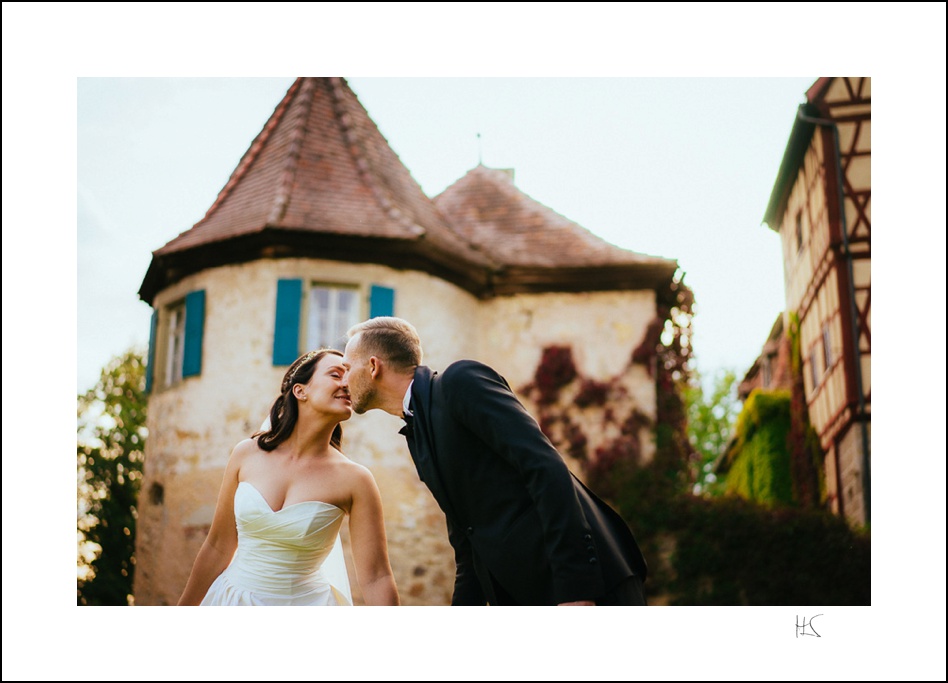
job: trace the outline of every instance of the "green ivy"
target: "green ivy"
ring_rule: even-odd
[[[767,390],[755,389],[747,398],[737,420],[734,446],[727,452],[730,465],[726,481],[726,492],[769,506],[781,504],[788,505],[793,503],[793,488],[787,439],[790,429],[790,392],[783,390]]]
[[[823,460],[824,456],[819,437],[810,422],[806,401],[800,347],[800,325],[797,313],[790,313],[789,318],[789,326],[787,335],[790,343],[791,375],[792,379],[791,424],[788,440],[794,488],[794,500],[800,505],[816,508],[826,504],[827,494]]]

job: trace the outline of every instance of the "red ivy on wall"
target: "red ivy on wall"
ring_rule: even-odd
[[[537,403],[542,404],[549,404],[555,402],[561,389],[569,384],[578,376],[573,359],[571,347],[567,346],[550,346],[543,349],[542,357],[534,377],[534,385],[538,392]]]
[[[544,348],[532,382],[519,390],[537,403],[539,427],[562,452],[583,463],[589,484],[607,496],[617,495],[629,480],[630,471],[643,469],[641,434],[651,427],[656,443],[655,461],[651,463],[663,490],[666,484],[678,489],[687,488],[688,465],[693,453],[686,432],[686,412],[679,388],[687,381],[689,373],[692,292],[679,280],[674,280],[666,290],[658,293],[657,316],[647,327],[642,341],[632,354],[625,370],[606,382],[582,376],[575,366],[571,346],[553,345]],[[643,365],[656,383],[656,418],[654,422],[636,406],[626,401],[627,391],[621,381],[631,364]],[[618,431],[618,435],[590,451],[590,439],[567,413],[568,407],[561,403],[565,388],[578,382],[571,404],[582,411],[602,409],[601,431]],[[667,343],[663,343],[662,335],[667,326],[670,332]]]

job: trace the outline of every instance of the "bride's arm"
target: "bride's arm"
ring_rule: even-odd
[[[388,555],[380,494],[374,477],[367,468],[358,465],[356,481],[353,490],[349,524],[351,547],[358,581],[367,605],[396,605],[400,603],[395,582]]]
[[[252,440],[245,440],[235,447],[226,466],[213,520],[208,534],[195,560],[186,586],[177,604],[182,605],[199,605],[212,583],[228,565],[232,559],[237,546],[237,535],[234,508],[234,496],[237,488],[240,463],[250,447],[257,448]]]

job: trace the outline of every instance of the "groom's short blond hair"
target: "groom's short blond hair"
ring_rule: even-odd
[[[364,357],[375,356],[390,363],[399,371],[409,371],[421,364],[423,355],[420,339],[416,329],[412,324],[400,318],[386,316],[373,318],[357,324],[350,328],[346,334],[349,339],[361,334],[358,344],[358,355]]]

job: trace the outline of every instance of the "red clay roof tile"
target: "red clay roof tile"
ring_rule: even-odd
[[[154,252],[139,294],[150,303],[156,292],[190,272],[228,262],[257,258],[262,254],[287,254],[318,249],[337,258],[365,259],[398,267],[418,267],[447,278],[481,297],[529,291],[569,291],[655,287],[670,279],[677,266],[676,261],[634,253],[610,244],[519,191],[504,171],[477,166],[432,201],[424,194],[342,78],[299,78],[293,83],[201,221]]]
[[[343,78],[298,78],[244,156],[202,221],[155,251],[158,257],[270,228],[411,240],[423,239],[459,258],[484,266],[492,265],[452,230],[397,157]]]
[[[478,165],[434,199],[435,205],[445,214],[454,230],[471,243],[479,246],[493,258],[508,266],[553,267],[581,267],[617,265],[670,264],[669,260],[637,253],[612,245],[517,189],[508,171]]]

